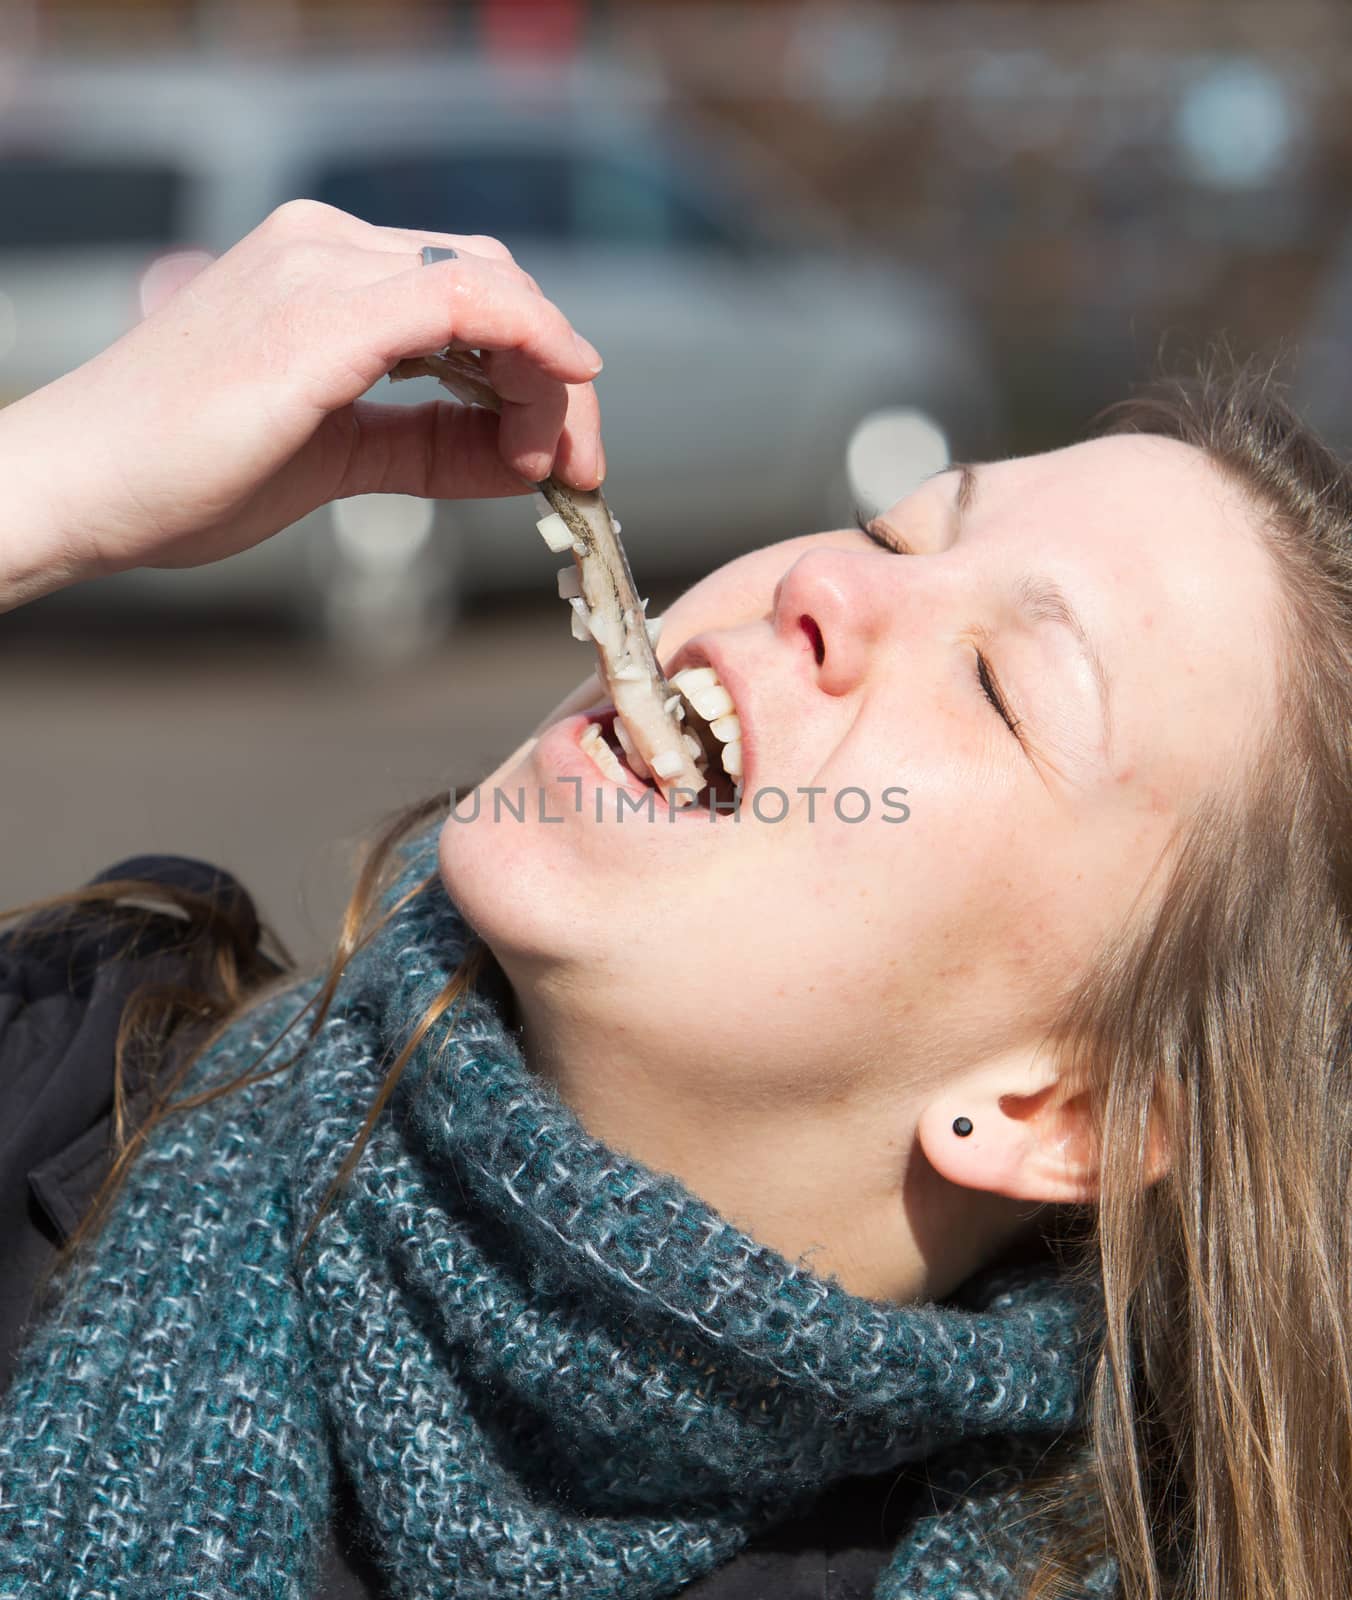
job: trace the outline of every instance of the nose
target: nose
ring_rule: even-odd
[[[826,694],[848,695],[866,676],[870,659],[886,625],[886,586],[878,585],[876,565],[863,554],[832,548],[818,548],[802,554],[777,583],[774,593],[772,611],[774,631],[789,647],[812,648],[818,685]]]

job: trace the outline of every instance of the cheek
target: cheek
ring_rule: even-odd
[[[983,808],[978,787],[945,780],[944,773],[917,766],[915,773],[851,772],[864,788],[880,792],[909,777],[908,793],[888,815],[906,817],[898,822],[869,821],[848,826],[835,820],[828,795],[826,821],[802,830],[799,842],[802,897],[825,948],[850,954],[841,981],[854,994],[872,990],[883,1009],[897,1020],[931,1013],[938,1019],[954,1002],[973,1012],[993,1003],[1001,1013],[1047,993],[1081,938],[1076,902],[1093,905],[1096,892],[1091,882],[1064,881],[1049,865],[1055,842],[1031,840],[1011,814],[1003,791],[989,796]]]
[[[993,870],[984,878],[982,914],[971,933],[1000,964],[1012,1005],[1054,1000],[1078,979],[1096,948],[1119,927],[1147,878],[1161,839],[1155,827],[1128,816],[1114,819],[1101,816],[1071,828],[1060,838],[1050,831],[1040,839],[1035,871],[1016,862]]]

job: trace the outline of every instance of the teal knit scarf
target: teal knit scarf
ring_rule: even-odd
[[[294,1068],[163,1122],[137,1160],[110,1218],[31,1337],[0,1412],[0,1596],[173,1600],[204,1596],[308,1600],[317,1579],[337,1451],[353,1481],[369,1541],[393,1595],[470,1600],[637,1600],[675,1594],[841,1478],[924,1460],[932,1489],[876,1587],[878,1599],[1014,1600],[1042,1537],[1019,1485],[1081,1412],[1084,1371],[1100,1335],[1096,1300],[1041,1268],[983,1274],[950,1304],[902,1306],[859,1299],[755,1242],[673,1180],[593,1140],[546,1082],[530,1073],[492,1000],[473,994],[416,1051],[350,1179],[297,1262],[296,1247],[358,1131],[385,1071],[464,953],[470,935],[439,883],[414,898],[350,965],[325,1026]],[[195,1067],[183,1093],[247,1069],[311,988],[275,1000],[234,1026]],[[433,839],[411,848],[398,896],[431,870]],[[1083,1592],[1112,1593],[1110,1562]]]

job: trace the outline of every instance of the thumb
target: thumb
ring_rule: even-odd
[[[161,256],[151,263],[142,278],[140,288],[140,304],[143,317],[148,317],[158,310],[182,287],[216,258],[206,250],[184,250]]]

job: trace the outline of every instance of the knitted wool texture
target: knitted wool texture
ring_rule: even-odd
[[[755,1242],[678,1183],[592,1139],[547,1083],[530,1073],[492,1001],[472,994],[413,1056],[356,1169],[299,1260],[295,1251],[393,1059],[464,953],[471,933],[435,880],[350,964],[325,1027],[292,1069],[161,1123],[132,1169],[112,1215],[32,1333],[0,1413],[0,1595],[62,1600],[308,1599],[317,1581],[337,1451],[364,1511],[363,1534],[395,1597],[634,1600],[675,1594],[841,1477],[925,1460],[932,1488],[876,1587],[877,1600],[1013,1600],[1043,1537],[1019,1485],[1056,1437],[1075,1426],[1099,1329],[1098,1302],[1044,1270],[1004,1271],[972,1279],[958,1304],[900,1306],[857,1298]],[[248,1069],[310,987],[241,1018],[194,1068],[183,1094]],[[392,900],[428,875],[433,840],[413,846]],[[1111,1593],[1111,1563],[1082,1592]]]

